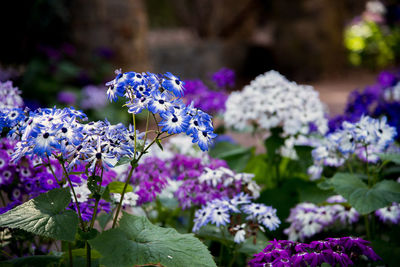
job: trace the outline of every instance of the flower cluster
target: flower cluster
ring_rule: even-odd
[[[134,154],[134,144],[133,142],[135,134],[139,139],[141,135],[133,131],[132,127],[127,128],[122,124],[112,125],[107,121],[100,121],[83,124],[81,120],[86,119],[86,115],[80,111],[70,108],[59,109],[55,108],[47,108],[45,109],[39,109],[30,113],[19,126],[11,131],[12,134],[18,136],[20,140],[17,144],[13,159],[15,161],[26,155],[37,155],[43,158],[54,156],[57,157],[61,156],[68,163],[67,170],[72,170],[78,163],[89,164],[89,170],[93,171],[96,166],[102,166],[106,168],[112,167],[119,160],[123,157],[128,157],[133,158]]]
[[[392,144],[397,133],[395,128],[388,125],[387,122],[386,117],[379,119],[374,119],[368,116],[363,116],[357,123],[343,122],[342,129],[339,129],[332,133],[328,134],[324,140],[312,151],[314,161],[314,165],[309,168],[309,173],[312,179],[319,179],[324,165],[337,167],[343,165],[346,160],[352,155],[355,154],[360,160],[376,163],[379,159],[378,154],[385,152],[389,145]]]
[[[17,87],[13,87],[13,85],[11,81],[7,81],[3,83],[1,81],[0,84],[0,110],[7,109],[12,109],[18,107],[22,107],[23,105],[23,101],[20,95],[22,93],[21,92]]]
[[[58,161],[53,159],[49,161],[41,158],[35,155],[31,157],[23,157],[19,162],[15,163],[12,160],[12,156],[16,142],[14,140],[3,138],[0,144],[0,190],[8,193],[9,204],[1,209],[1,213],[5,212],[13,207],[50,190],[60,187],[59,181],[63,176],[63,171],[62,167]],[[88,176],[84,173],[85,167],[81,165],[74,168],[74,174],[70,176],[81,210],[82,215],[84,220],[90,220],[93,212],[94,199],[89,197],[91,193],[87,186],[87,182]],[[116,174],[112,171],[105,171],[103,175],[103,180],[102,185],[105,186],[115,178]],[[110,205],[103,200],[100,200],[100,210],[110,212]],[[76,208],[72,202],[68,208],[74,209]]]
[[[178,77],[168,72],[163,75],[158,75],[151,73],[143,73],[129,72],[123,73],[116,71],[117,76],[111,81],[106,84],[108,87],[107,94],[109,101],[115,101],[120,97],[125,97],[129,113],[137,114],[145,109],[154,114],[159,114],[162,120],[158,125],[163,127],[162,131],[170,134],[185,133],[192,137],[193,143],[197,143],[202,150],[208,150],[209,145],[216,136],[213,132],[213,127],[210,115],[198,109],[193,107],[193,104],[187,106],[181,101],[184,94],[184,82]]]
[[[248,85],[240,92],[233,92],[229,97],[226,103],[226,111],[224,115],[226,125],[234,128],[238,130],[242,130],[254,126],[264,130],[268,130],[277,127],[283,127],[283,136],[289,136],[299,134],[308,134],[314,130],[316,130],[323,134],[327,131],[327,121],[325,117],[324,107],[320,100],[317,92],[310,86],[299,85],[289,81],[276,71],[269,71],[264,74],[259,76]]]
[[[216,72],[212,75],[212,79],[218,87],[223,88],[229,87],[233,87],[235,84],[235,80],[236,76],[234,71],[228,68],[223,68]]]
[[[149,157],[144,159],[144,160],[134,171],[131,179],[131,183],[134,187],[134,192],[137,196],[137,204],[140,205],[144,203],[153,201],[160,192],[167,186],[168,182],[168,178],[170,174],[165,162],[155,157]]]
[[[293,241],[304,240],[313,236],[316,234],[326,230],[337,222],[344,226],[357,222],[359,218],[359,215],[355,209],[345,205],[347,201],[339,195],[329,197],[326,201],[329,205],[320,206],[310,203],[301,203],[292,208],[289,216],[287,220],[290,224],[289,228],[285,229],[284,232],[288,235],[288,239]]]
[[[208,203],[200,209],[196,211],[194,222],[193,232],[197,232],[202,227],[210,223],[214,224],[218,227],[223,226],[228,226],[228,230],[234,237],[234,242],[239,243],[244,242],[245,238],[251,236],[255,236],[258,230],[265,231],[266,228],[272,231],[278,228],[280,224],[280,221],[276,214],[276,209],[266,205],[257,203],[252,203],[250,196],[242,192],[231,199],[226,198],[220,199],[216,199]]]
[[[207,112],[214,113],[224,111],[225,107],[225,103],[228,97],[226,91],[217,91],[211,90],[200,80],[185,80],[185,100],[190,103],[193,102],[195,106]]]
[[[400,204],[398,203],[391,203],[393,204],[389,206],[384,208],[378,209],[375,213],[375,215],[384,223],[400,224]]]
[[[400,119],[398,115],[400,111],[399,84],[400,80],[400,76],[398,72],[395,73],[387,71],[382,71],[377,78],[377,83],[366,87],[363,91],[354,90],[349,96],[344,114],[331,118],[329,122],[329,127],[331,132],[341,127],[343,121],[356,122],[364,115],[368,115],[372,117],[379,117],[383,116],[387,117],[388,124],[394,127],[399,131],[400,129]]]
[[[372,261],[382,260],[373,250],[369,245],[369,242],[360,238],[354,237],[342,237],[340,238],[329,238],[319,241],[313,241],[308,244],[295,242],[284,240],[275,240],[270,242],[271,244],[266,247],[262,252],[255,254],[253,259],[249,261],[249,267],[276,266],[312,266],[310,267],[320,266],[324,263],[328,263],[332,266],[346,266],[355,265],[363,260],[363,256]]]
[[[82,99],[80,103],[81,108],[85,110],[90,109],[100,110],[100,109],[104,108],[107,104],[107,97],[105,93],[104,95],[105,88],[102,86],[87,85],[89,86],[85,86],[82,90]]]

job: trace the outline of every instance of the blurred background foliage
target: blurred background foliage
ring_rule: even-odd
[[[214,1],[210,0],[95,0],[91,1],[79,0],[23,0],[19,1],[1,1],[0,6],[4,13],[0,18],[3,36],[0,52],[0,77],[2,81],[10,79],[23,90],[23,97],[29,100],[28,105],[34,107],[52,105],[60,101],[60,92],[67,92],[71,95],[68,102],[61,99],[67,105],[79,105],[84,87],[90,85],[101,86],[112,77],[114,69],[160,72],[170,71],[179,75],[184,79],[200,78],[204,80],[209,79],[210,74],[223,67],[233,68],[237,74],[237,89],[259,74],[271,69],[278,70],[291,79],[301,82],[313,82],[330,77],[338,77],[358,69],[376,72],[381,69],[395,67],[399,60],[399,4],[395,1],[382,1],[383,12],[374,0],[375,6],[368,6],[365,1],[339,0],[303,0],[295,1],[237,0],[233,2],[229,0]],[[92,117],[97,113],[95,109],[88,108]]]

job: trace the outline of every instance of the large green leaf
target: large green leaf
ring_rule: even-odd
[[[216,144],[214,148],[208,153],[215,158],[219,158],[225,160],[228,164],[230,168],[238,172],[243,171],[254,152],[254,148],[250,147],[251,148],[240,147],[242,146],[234,144],[227,142],[221,142]]]
[[[0,216],[0,226],[3,227],[18,228],[39,235],[59,240],[74,241],[78,223],[78,216],[74,211],[65,209],[70,202],[71,196],[68,188],[57,188],[24,203],[5,213]]]
[[[128,266],[148,264],[160,264],[164,266],[184,267],[189,266],[216,266],[211,255],[204,244],[191,234],[180,234],[175,229],[156,226],[150,223],[147,218],[131,215],[124,213],[119,222],[119,227],[104,232],[96,238],[88,242],[103,255],[101,263],[107,266]]]
[[[393,202],[400,202],[400,184],[391,180],[384,180],[376,184],[370,188],[355,174],[345,173],[337,173],[328,181],[333,187],[336,192],[346,198],[351,206],[352,206],[361,214],[367,214],[380,208],[387,206]]]
[[[395,162],[394,163],[396,164],[400,164],[400,154],[378,154],[379,158],[383,161]]]

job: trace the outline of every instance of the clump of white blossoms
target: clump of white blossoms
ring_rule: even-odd
[[[231,93],[226,103],[226,110],[224,117],[226,125],[240,131],[248,129],[254,129],[269,130],[276,127],[282,127],[283,131],[283,137],[292,136],[300,134],[307,135],[315,130],[324,135],[328,129],[325,114],[325,108],[319,98],[319,94],[312,86],[300,85],[289,81],[283,76],[275,71],[270,71],[258,76],[248,85],[244,87],[242,91]]]

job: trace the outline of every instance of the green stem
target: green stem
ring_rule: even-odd
[[[190,215],[189,219],[187,232],[190,233],[191,233],[193,228],[194,222],[195,211],[195,207],[193,207],[195,206],[191,207],[190,211]]]
[[[148,131],[149,121],[150,111],[147,111],[146,127],[144,138],[143,140],[145,141],[143,142],[146,142]]]
[[[133,165],[132,164],[131,169],[126,179],[124,186],[119,203],[118,204],[116,213],[113,221],[112,228],[115,228],[119,213],[121,209],[124,196],[128,185],[132,175],[134,168],[135,170],[135,165]]]
[[[371,182],[369,170],[368,154],[368,145],[365,145],[366,161],[366,171],[368,182],[368,186],[371,187]]]
[[[78,200],[77,199],[76,194],[71,181],[68,173],[64,165],[64,162],[59,160],[60,163],[63,169],[65,175],[68,181],[70,187],[73,194],[74,198],[78,213],[82,229],[83,230],[85,230],[85,225],[83,220],[82,217],[80,209]]]
[[[91,248],[87,240],[86,242],[86,256],[87,254],[86,261],[86,265],[87,267],[91,267]]]
[[[103,177],[103,173],[104,169],[102,166],[101,171],[101,177],[100,181],[99,186],[96,193],[97,193],[95,205],[93,214],[90,225],[90,229],[92,229],[94,225],[97,214],[99,201],[100,201],[101,196],[97,195],[100,193],[101,187]],[[93,175],[95,175],[94,173]]]
[[[353,170],[351,165],[349,161],[346,162],[349,170],[351,174],[353,174]]]
[[[369,221],[368,215],[364,215],[364,219],[365,225],[366,230],[367,240],[371,241],[371,234],[370,230]]]
[[[50,159],[48,155],[46,154],[48,161],[48,167],[49,167],[52,174],[57,182],[60,186],[61,188],[61,186],[63,182],[64,181],[60,181],[56,178],[58,177],[56,176],[54,171],[50,162]]]
[[[6,202],[3,195],[3,191],[1,189],[0,191],[0,196],[3,206],[6,207],[6,205],[7,207]]]
[[[224,244],[220,243],[220,247],[219,260],[219,266],[222,266],[223,256],[223,249],[224,251],[223,245]]]
[[[236,259],[237,255],[237,246],[238,245],[234,244],[234,251],[233,256],[230,262],[229,263],[228,267],[232,267]]]
[[[68,248],[69,262],[69,266],[72,267],[73,267],[73,262],[72,251],[71,244],[72,243],[68,242]]]
[[[118,216],[121,209],[122,204],[125,193],[130,180],[134,169],[136,168],[137,164],[141,158],[147,151],[156,141],[162,133],[158,133],[157,135],[152,141],[141,153],[138,158],[133,160],[131,163],[131,169],[125,181],[125,183],[121,196],[120,201],[118,204],[117,210],[113,221],[112,228],[115,228]]]

